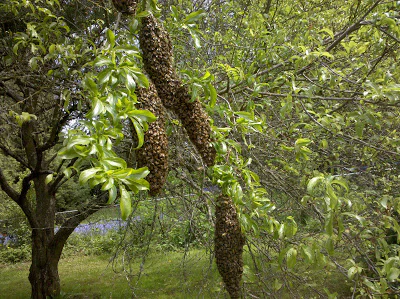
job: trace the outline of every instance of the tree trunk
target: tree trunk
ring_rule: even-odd
[[[60,280],[58,272],[58,268],[59,256],[54,253],[53,246],[49,247],[50,241],[48,237],[48,233],[45,228],[44,230],[33,230],[32,237],[32,263],[30,269],[29,280],[31,284],[32,292],[32,298],[39,299],[52,298],[60,294]]]
[[[35,299],[48,298],[52,298],[60,294],[60,280],[58,272],[58,264],[62,249],[64,244],[55,244],[54,239],[55,233],[54,233],[56,205],[56,200],[54,194],[49,193],[48,187],[45,181],[45,176],[43,175],[34,180],[34,184],[36,199],[36,219],[34,227],[32,227],[32,263],[30,269],[29,279],[32,289],[31,297]]]
[[[45,181],[45,176],[39,176],[34,182],[36,201],[36,210],[33,216],[29,217],[32,230],[32,263],[30,268],[29,279],[32,291],[31,298],[36,299],[54,298],[60,295],[60,280],[58,270],[58,263],[65,244],[68,238],[80,222],[106,205],[108,198],[108,193],[105,193],[96,198],[93,202],[81,207],[81,211],[75,216],[70,218],[64,222],[55,234],[54,230],[55,226],[56,200],[55,194],[50,191]],[[28,217],[30,211],[26,206],[24,211]]]

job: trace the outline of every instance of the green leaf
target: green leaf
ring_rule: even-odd
[[[112,66],[113,64],[112,60],[105,56],[98,56],[94,61],[94,66],[97,67],[108,65],[106,66]]]
[[[97,75],[97,79],[99,83],[99,84],[103,84],[108,82],[113,72],[114,71],[110,68],[106,68]]]
[[[112,30],[108,29],[106,33],[107,39],[112,49],[115,45],[115,36]]]
[[[117,157],[109,157],[105,159],[103,159],[100,161],[101,163],[109,168],[126,168],[127,166],[127,164],[125,160],[121,158]]]
[[[305,245],[301,247],[302,253],[303,255],[306,259],[307,263],[311,263],[310,264],[314,262],[314,256],[312,248],[309,246]]]
[[[144,178],[150,173],[147,167],[141,167],[143,168],[136,169],[128,168],[129,170],[129,178],[136,180],[139,180]]]
[[[49,54],[53,54],[55,52],[56,46],[55,44],[52,44],[50,45],[48,50]]]
[[[117,189],[114,184],[114,186],[113,186],[108,190],[109,192],[109,197],[108,204],[110,204],[114,202],[117,196]]]
[[[284,284],[278,281],[280,280],[276,279],[275,280],[273,286],[274,290],[277,291],[281,289],[283,285]]]
[[[154,114],[147,110],[132,110],[128,112],[129,117],[132,118],[136,118],[147,123],[154,122],[157,118]]]
[[[198,10],[198,11],[190,13],[184,20],[183,22],[186,24],[194,23],[199,19],[205,15],[205,12],[202,10]]]
[[[135,18],[139,19],[145,17],[149,16],[150,14],[150,12],[146,10],[147,11],[143,11],[135,15]]]
[[[334,191],[332,186],[330,185],[332,184],[327,184],[326,189],[328,195],[330,199],[330,208],[332,209],[336,208],[338,201],[338,199],[335,192]]]
[[[291,248],[287,251],[286,255],[287,267],[290,269],[294,267],[296,263],[297,255],[297,250],[293,248]]]
[[[132,75],[128,73],[126,76],[126,87],[130,90],[134,90],[136,87],[136,83]]]
[[[387,274],[387,278],[389,281],[393,281],[397,280],[398,276],[399,278],[400,273],[400,269],[393,267],[392,267]]]
[[[149,189],[149,182],[144,179],[130,179],[126,180],[120,180],[123,182],[127,185],[130,189],[131,190],[136,193],[140,191],[144,191]]]
[[[147,77],[147,76],[142,73],[136,73],[136,78],[138,85],[142,87],[149,88],[149,81]]]
[[[70,178],[72,173],[72,169],[70,168],[66,168],[63,172],[63,173],[68,180]]]
[[[67,147],[70,148],[76,145],[89,145],[92,141],[93,143],[94,139],[88,136],[84,135],[76,135],[71,138],[67,144]]]
[[[93,79],[87,76],[86,75],[84,82],[84,86],[90,91],[95,94],[98,92],[98,88],[96,83],[95,83]]]
[[[363,132],[365,125],[366,124],[362,121],[357,121],[355,125],[355,127],[356,133],[359,138],[362,138],[363,136]]]
[[[114,187],[114,179],[112,178],[108,178],[110,179],[107,179],[101,188],[102,191],[106,191],[112,189],[110,188]]]
[[[254,120],[254,114],[250,112],[244,111],[236,111],[238,112],[233,112],[237,115],[247,120],[252,121]]]
[[[314,192],[314,189],[320,184],[324,181],[324,177],[320,176],[316,177],[315,177],[310,180],[307,186],[307,191],[311,196]]]
[[[349,188],[347,183],[344,179],[340,178],[338,178],[331,181],[332,186],[334,184],[342,186],[347,192],[349,192]]]
[[[61,151],[57,152],[61,159],[71,159],[82,156],[73,148],[74,147],[70,148],[66,147],[59,150]]]
[[[99,167],[94,167],[96,168],[91,168],[86,170],[82,172],[81,173],[79,177],[79,183],[81,184],[85,184],[89,179],[93,178],[96,174],[97,173],[103,169]]]
[[[287,219],[288,220],[285,226],[285,233],[286,237],[290,238],[294,236],[296,234],[297,230],[298,229],[297,224],[292,216],[288,216]]]
[[[328,253],[331,255],[334,253],[334,242],[332,238],[331,237],[327,239],[325,245],[325,247]]]
[[[138,144],[136,148],[134,149],[138,149],[142,147],[144,143],[144,132],[142,126],[138,123],[136,119],[132,119],[132,122],[136,132],[138,140]]]
[[[210,107],[214,107],[216,103],[217,99],[217,92],[214,86],[210,83],[208,85],[210,92]]]
[[[311,140],[307,138],[300,138],[296,140],[295,145],[299,147],[305,146],[309,144],[310,142],[311,144]]]
[[[92,109],[90,113],[89,112],[90,117],[95,117],[101,114],[105,111],[105,107],[104,105],[99,99],[95,98],[94,97],[92,104]]]
[[[325,231],[327,232],[328,236],[332,236],[333,234],[333,220],[334,216],[333,213],[328,213],[328,214],[325,218]]]
[[[293,95],[289,94],[286,99],[286,102],[285,100],[281,103],[282,107],[281,106],[280,112],[281,118],[285,118],[286,115],[290,114],[293,108],[293,105],[292,96]]]
[[[18,41],[13,47],[13,53],[16,55],[18,55],[18,50],[20,45],[22,44],[24,46],[26,42],[21,40],[22,41]]]
[[[325,32],[333,39],[334,39],[334,35],[333,31],[327,28],[324,28],[319,31],[320,32]]]
[[[50,174],[46,176],[45,183],[46,185],[50,183],[53,179],[53,174]]]
[[[201,48],[201,44],[200,39],[198,36],[198,34],[194,33],[193,30],[189,30],[194,41],[196,49],[197,48]]]
[[[354,276],[358,273],[358,269],[357,266],[352,266],[354,267],[349,268],[347,274],[347,275],[349,279],[353,279]]]
[[[133,211],[132,206],[131,197],[129,193],[125,188],[125,187],[121,185],[120,188],[120,202],[121,218],[124,220],[126,220],[132,212]]]
[[[227,146],[225,142],[221,141],[220,141],[216,143],[215,148],[218,154],[223,155],[225,155],[227,152]]]

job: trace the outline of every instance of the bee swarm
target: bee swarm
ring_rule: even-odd
[[[136,9],[138,2],[138,0],[112,0],[112,2],[117,11],[118,11],[125,14],[133,15],[136,13]]]
[[[175,95],[175,91],[179,88],[181,82],[173,66],[173,54],[171,41],[168,33],[153,15],[150,15],[141,19],[142,23],[142,27],[139,33],[139,38],[140,46],[143,52],[142,56],[145,69],[154,83],[157,89],[159,95],[162,100],[164,106],[169,109],[173,109],[178,102],[178,100]]]
[[[204,162],[208,166],[213,166],[216,152],[211,143],[211,129],[208,120],[208,116],[197,99],[192,102],[188,90],[182,83],[173,65],[173,57],[172,44],[168,32],[164,29],[162,25],[153,15],[142,18],[142,27],[139,33],[139,40],[143,55],[144,68],[154,83],[165,107],[173,111],[178,116],[187,132],[190,139],[199,152]]]
[[[136,91],[138,98],[139,104],[137,104],[138,108],[148,110],[158,117],[156,121],[149,123],[149,127],[144,136],[144,143],[142,147],[136,151],[136,161],[138,167],[142,167],[147,166],[150,172],[146,179],[150,185],[150,195],[155,195],[160,192],[166,180],[168,172],[168,141],[165,129],[165,110],[157,93],[155,86],[150,82],[149,88],[138,88]]]
[[[245,239],[242,233],[237,213],[231,198],[224,195],[222,195],[217,198],[215,231],[215,256],[218,270],[223,279],[226,288],[231,298],[240,298],[240,283],[243,271],[243,260],[242,256],[244,243]]]

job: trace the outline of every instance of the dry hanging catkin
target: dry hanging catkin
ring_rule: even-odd
[[[199,152],[204,162],[208,166],[212,166],[214,163],[216,152],[211,143],[211,128],[208,120],[208,116],[203,109],[201,104],[198,100],[192,101],[187,88],[183,84],[176,72],[173,63],[173,56],[172,45],[168,33],[157,19],[152,14],[141,19],[142,25],[139,35],[139,40],[143,55],[144,68],[154,83],[165,107],[171,110],[178,116],[187,132],[190,139]]]
[[[149,124],[149,128],[144,135],[144,143],[142,147],[136,151],[136,161],[138,167],[148,166],[150,172],[146,179],[150,185],[150,195],[154,196],[160,192],[166,180],[168,172],[168,141],[165,129],[165,110],[157,93],[155,86],[150,82],[148,89],[144,88],[137,88],[136,93],[137,94],[139,103],[137,105],[138,108],[148,110],[157,116],[157,120]]]
[[[124,14],[134,15],[136,13],[136,9],[138,2],[138,0],[112,0],[112,2],[117,11],[118,11]]]
[[[243,271],[243,260],[242,256],[244,243],[245,239],[242,233],[237,213],[231,198],[225,195],[222,195],[217,198],[216,213],[215,236],[215,256],[218,270],[223,279],[226,288],[232,299],[240,298],[240,283]]]

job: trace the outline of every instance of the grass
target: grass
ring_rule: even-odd
[[[157,253],[149,256],[139,281],[136,286],[137,278],[133,277],[134,287],[133,292],[139,298],[226,298],[215,265],[210,266],[206,255],[200,251],[192,251],[183,266],[183,253],[173,252],[167,254]],[[59,265],[59,270],[61,282],[61,288],[65,298],[132,298],[132,293],[124,273],[120,271],[114,272],[106,256],[75,256],[62,259]],[[28,279],[29,262],[13,265],[2,265],[0,269],[0,298],[30,298],[30,285]],[[137,275],[140,268],[140,260],[133,263],[132,268]]]
[[[179,299],[194,298],[228,298],[214,263],[210,267],[209,256],[202,250],[192,250],[184,261],[182,252],[152,253],[147,257],[144,269],[139,280],[137,278],[141,262],[140,258],[132,263],[132,274],[131,281],[133,285],[131,289],[122,270],[121,261],[117,261],[113,266],[109,261],[109,256],[90,256],[78,255],[61,259],[59,269],[63,298],[132,298],[133,293],[139,298],[175,298]],[[30,263],[20,263],[12,265],[0,265],[0,299],[5,298],[30,298],[30,285],[27,278]],[[320,290],[327,288],[338,293],[338,298],[348,298],[349,287],[343,278],[332,272],[323,273],[321,269],[316,271],[310,270],[310,275],[315,277],[314,283],[315,287],[320,286]],[[303,298],[316,298],[314,294],[309,293],[306,284],[298,289]],[[257,294],[263,286],[255,284],[246,285],[254,290],[253,294]],[[279,293],[280,298],[292,298],[290,294],[284,291]],[[247,270],[243,277],[250,283],[252,275]],[[245,254],[245,264],[251,264],[249,255]],[[274,269],[269,269],[273,272],[266,274],[270,279],[274,277]]]

